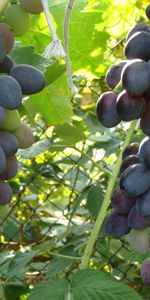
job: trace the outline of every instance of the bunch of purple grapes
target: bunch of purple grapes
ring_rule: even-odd
[[[150,250],[150,27],[143,23],[138,23],[131,29],[127,35],[124,53],[127,59],[120,62],[110,67],[106,75],[106,81],[111,91],[106,92],[101,95],[97,102],[96,111],[98,119],[102,125],[108,128],[114,127],[122,121],[130,121],[136,119],[140,119],[140,125],[141,129],[147,136],[142,141],[139,146],[135,143],[130,144],[124,151],[122,157],[122,163],[119,174],[119,185],[113,193],[111,200],[111,210],[105,221],[105,230],[109,235],[118,238],[127,235],[129,242],[134,250],[142,254],[147,254]],[[150,257],[142,262],[141,271],[141,275],[144,283],[150,285]],[[150,20],[150,4],[146,9],[146,15]]]
[[[18,169],[18,162],[16,156],[18,148],[25,149],[29,147],[33,144],[34,140],[33,132],[30,128],[26,123],[21,121],[19,110],[22,104],[23,97],[34,94],[40,92],[44,88],[46,83],[44,75],[36,68],[30,65],[22,64],[15,65],[13,61],[10,56],[7,56],[13,47],[14,43],[14,37],[13,32],[9,26],[4,23],[0,23],[0,93],[0,213],[2,205],[6,205],[11,201],[13,194],[10,186],[7,182],[16,176]]]

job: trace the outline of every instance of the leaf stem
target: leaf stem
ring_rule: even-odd
[[[65,59],[66,61],[66,65],[68,80],[69,85],[71,93],[72,94],[76,94],[78,91],[76,87],[74,85],[72,75],[71,64],[69,54],[69,25],[71,13],[75,2],[75,0],[69,0],[66,10],[64,21],[64,47],[66,55]]]
[[[116,180],[118,176],[119,171],[122,161],[122,153],[127,146],[129,144],[135,129],[137,122],[137,120],[136,120],[132,122],[129,130],[127,133],[126,138],[123,145],[122,150],[121,150],[118,158],[117,159],[116,165],[114,169],[114,171],[108,182],[107,190],[104,198],[103,203],[101,207],[97,218],[86,246],[83,256],[80,268],[82,269],[86,269],[88,267],[89,261],[93,251],[94,245],[98,236],[100,230],[102,226],[104,220],[107,214],[107,211],[109,203],[114,187]]]

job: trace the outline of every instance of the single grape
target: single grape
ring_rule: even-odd
[[[5,131],[0,131],[0,146],[3,150],[7,158],[8,157],[13,155],[17,152],[18,148],[18,142],[16,138],[12,133]]]
[[[97,117],[101,124],[105,127],[111,128],[114,127],[119,124],[121,120],[120,119],[116,111],[116,103],[117,95],[112,92],[105,92],[107,93],[103,93],[98,100],[96,106],[96,111]]]
[[[115,209],[119,214],[124,214],[129,213],[129,212],[133,206],[134,205],[135,205],[136,198],[130,197],[130,198],[124,195],[119,187],[117,187],[117,188],[113,193],[111,200],[111,207]]]
[[[150,84],[150,67],[147,63],[142,60],[138,59],[135,59],[130,61],[123,67],[121,75],[121,79],[123,87],[128,93],[134,96],[142,95],[148,88]]]
[[[150,54],[149,50],[150,46],[150,33],[142,31],[139,31],[132,35],[127,42],[126,46],[125,47],[124,52],[125,56],[129,59],[141,59],[147,61],[150,59]]]
[[[142,263],[140,272],[141,274],[142,279],[143,281],[146,285],[150,285],[150,258],[146,258]]]
[[[126,121],[130,121],[136,119],[137,119],[143,114],[145,107],[145,101],[143,97],[141,96],[132,96],[127,92],[124,90],[118,95],[116,103],[116,110],[121,120]]]
[[[40,0],[19,0],[20,3],[23,8],[28,12],[32,14],[40,14],[43,10],[42,1]]]
[[[150,19],[150,4],[146,7],[146,11],[145,12],[148,19],[149,21]]]
[[[2,148],[1,146],[0,149],[0,174],[1,174],[5,171],[6,167],[6,157],[3,149]]]
[[[127,237],[130,244],[134,251],[141,254],[145,254],[149,251],[150,251],[150,235],[148,230],[146,229],[131,229],[131,230],[128,235],[128,237]]]
[[[140,22],[140,23],[135,24],[128,33],[126,39],[126,41],[128,41],[130,37],[134,35],[136,33],[140,31],[140,32],[142,31],[150,33],[150,28],[149,26],[145,24]]]
[[[4,17],[4,22],[6,23],[13,29],[14,35],[18,37],[24,35],[28,29],[30,24],[30,17],[28,13],[21,5],[17,4],[10,4],[4,11],[3,15]]]
[[[0,125],[0,129],[3,129],[9,131],[13,131],[20,127],[21,122],[20,115],[18,111],[19,110],[9,110],[5,109],[5,114],[6,114],[4,122]]]
[[[134,164],[140,163],[140,160],[138,155],[130,155],[126,157],[123,161],[120,168],[119,175],[120,177],[122,173],[130,166]]]
[[[11,156],[6,159],[6,166],[4,171],[1,175],[0,173],[0,179],[3,180],[9,180],[15,177],[18,171],[18,162],[16,157],[15,156],[15,155]]]
[[[19,84],[22,90],[22,93],[25,95],[29,95],[40,92],[45,86],[46,82],[45,83],[45,78],[41,71],[40,71],[36,68],[32,66],[24,64],[18,64],[20,65],[16,65],[10,70],[9,75],[13,77]]]
[[[134,142],[135,143],[130,143],[125,149],[122,154],[122,158],[123,160],[128,156],[132,155],[136,155],[138,152],[138,147],[139,149],[138,143]]]
[[[146,217],[150,217],[150,189],[147,190],[147,191],[140,196],[137,200],[136,204],[136,208],[139,214],[140,213],[142,215]]]
[[[150,170],[146,168],[143,164],[139,163],[138,163],[128,167],[122,174],[120,178],[120,187],[123,193],[128,196],[131,197],[129,196],[137,197],[141,195],[145,192],[150,188]]]
[[[13,195],[12,191],[8,183],[4,182],[5,181],[0,180],[0,203],[1,205],[5,205],[9,203],[10,203],[11,200]]]
[[[33,133],[31,129],[26,123],[22,122],[21,121],[20,127],[14,131],[13,132],[13,133],[17,140],[19,145],[19,148],[24,149],[31,147],[34,142],[34,138]]]
[[[150,168],[150,137],[145,137],[141,142],[140,144],[138,153],[140,161],[145,164],[146,164],[147,167]]]
[[[6,55],[6,43],[3,35],[0,31],[0,63],[3,61]]]
[[[134,229],[142,229],[150,227],[150,217],[144,217],[143,215],[139,214],[136,208],[136,204],[135,206],[133,206],[128,216],[128,223],[129,227],[130,227]]]
[[[7,73],[8,74],[10,70],[13,66],[14,65],[13,61],[9,56],[5,56],[4,60],[0,63],[0,73]]]
[[[108,85],[111,89],[114,89],[120,81],[121,77],[121,72],[123,67],[126,63],[128,61],[122,61],[118,63],[117,63],[109,68],[106,74],[106,75],[105,79]]]
[[[0,31],[2,34],[4,38],[6,46],[6,53],[8,54],[12,49],[14,45],[14,34],[11,28],[8,24],[4,23],[0,23]]]
[[[11,110],[12,109],[16,109],[21,104],[22,100],[22,92],[20,86],[16,80],[10,76],[6,75],[4,75],[0,77],[0,105],[3,106],[3,107]]]
[[[150,85],[149,88],[142,94],[144,95],[142,95],[146,102],[150,101]]]
[[[108,235],[115,237],[120,237],[126,235],[130,230],[129,226],[128,225],[127,219],[127,215],[119,214],[115,211],[112,211],[106,218],[104,226],[105,226],[105,230]]]
[[[140,125],[141,129],[143,132],[144,133],[149,136],[150,136],[150,120],[149,122],[150,118],[150,102],[148,102],[147,101],[145,110],[140,120]]]

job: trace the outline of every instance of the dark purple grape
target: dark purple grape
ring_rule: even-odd
[[[130,61],[123,67],[121,77],[123,88],[130,94],[135,96],[142,95],[148,88],[150,84],[150,66],[145,62],[139,59],[135,59]]]
[[[17,173],[18,169],[18,163],[17,159],[14,155],[9,157],[6,160],[6,167],[2,174],[0,174],[0,179],[3,180],[9,180],[15,177]]]
[[[140,161],[143,163],[145,163],[148,168],[150,168],[150,137],[145,137],[140,144],[139,149],[139,153],[138,151]]]
[[[150,136],[150,102],[148,102],[147,101],[145,110],[140,120],[140,125],[141,129],[143,132],[144,133],[149,136]]]
[[[110,128],[114,127],[119,124],[121,120],[120,119],[116,111],[116,103],[117,95],[112,92],[106,92],[102,94],[98,100],[96,106],[96,111],[97,117],[101,124],[105,127]]]
[[[14,65],[13,61],[9,56],[5,56],[4,60],[0,63],[0,73],[7,73],[8,74],[10,70],[13,66]]]
[[[133,206],[128,216],[128,223],[129,227],[133,228],[134,229],[142,229],[146,228],[150,226],[150,217],[144,217],[143,215],[139,214],[136,208],[136,204],[135,206]]]
[[[125,214],[129,213],[129,212],[135,203],[136,199],[135,198],[131,198],[130,196],[130,198],[124,195],[119,187],[114,191],[114,192],[111,199],[111,207],[115,209],[119,214]]]
[[[123,161],[120,168],[119,176],[121,176],[122,173],[130,166],[134,164],[136,164],[140,162],[139,156],[137,155],[130,155],[126,157]]]
[[[138,212],[139,213],[144,216],[146,217],[150,217],[150,189],[148,190],[138,198],[136,204],[136,208]]]
[[[120,180],[120,187],[123,193],[128,196],[131,197],[129,196],[137,197],[141,195],[145,192],[150,188],[150,170],[146,168],[143,164],[140,163],[129,166],[122,174]]]
[[[120,237],[127,234],[129,231],[130,230],[128,224],[127,219],[127,215],[119,214],[115,211],[112,211],[107,217],[105,221],[105,231],[111,236],[116,237]]]
[[[22,90],[23,95],[31,95],[39,92],[45,87],[46,83],[45,78],[41,71],[34,67],[29,65],[24,64],[20,64],[18,65],[14,65],[16,66],[12,67],[9,73],[9,75],[13,77],[19,84]]]
[[[127,42],[131,36],[140,31],[141,32],[142,31],[150,33],[150,27],[147,25],[143,23],[136,23],[138,24],[134,25],[134,27],[132,27],[130,31],[128,33],[126,39]]]
[[[0,203],[1,205],[5,205],[9,203],[10,203],[11,200],[13,195],[12,191],[8,183],[5,182],[0,180]]]
[[[116,63],[117,64],[111,66],[108,70],[106,74],[106,75],[105,79],[108,85],[111,89],[114,89],[117,85],[120,82],[122,69],[124,65],[125,65],[127,61],[123,61]]]
[[[149,4],[146,8],[145,12],[148,19],[149,21],[150,19],[150,6]]]
[[[125,56],[129,59],[141,59],[147,61],[150,59],[150,50],[149,52],[150,44],[150,33],[142,31],[140,32],[141,31],[137,32],[130,37],[126,44],[124,52]]]
[[[0,125],[5,121],[6,115],[5,109],[1,106],[0,107]]]
[[[138,147],[139,149],[138,143],[134,142],[135,143],[130,143],[125,149],[122,154],[122,158],[123,160],[128,156],[132,155],[136,155],[138,152]]]
[[[2,75],[4,76],[0,76],[0,105],[3,106],[3,107],[11,110],[11,109],[15,109],[18,108],[22,101],[22,93],[21,88],[17,81],[13,78],[12,77],[7,75]]]
[[[146,102],[150,101],[150,85],[149,88],[142,94],[144,95],[142,95]]]
[[[18,148],[18,142],[16,138],[12,133],[5,131],[0,131],[0,146],[3,150],[7,158],[8,157],[13,155],[17,152]]]
[[[144,111],[145,107],[145,101],[143,97],[141,96],[132,96],[127,92],[124,90],[118,95],[116,103],[116,110],[121,120],[126,121],[130,121],[136,119],[140,117]]]
[[[144,283],[144,284],[149,285],[150,285],[150,258],[146,258],[142,263],[140,272],[141,274],[142,279]]]
[[[6,157],[4,152],[2,148],[0,146],[0,173],[1,175],[4,171],[6,167]]]

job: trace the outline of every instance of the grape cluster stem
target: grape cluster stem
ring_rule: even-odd
[[[103,224],[103,222],[107,214],[107,211],[110,200],[119,172],[122,161],[122,154],[124,150],[128,145],[130,142],[135,130],[137,124],[137,120],[133,120],[131,124],[130,128],[127,133],[126,138],[123,145],[119,155],[117,159],[116,165],[112,174],[108,182],[107,190],[101,207],[95,223],[86,246],[82,259],[80,267],[81,269],[85,269],[88,268],[89,262],[92,255],[93,249],[101,228]]]

